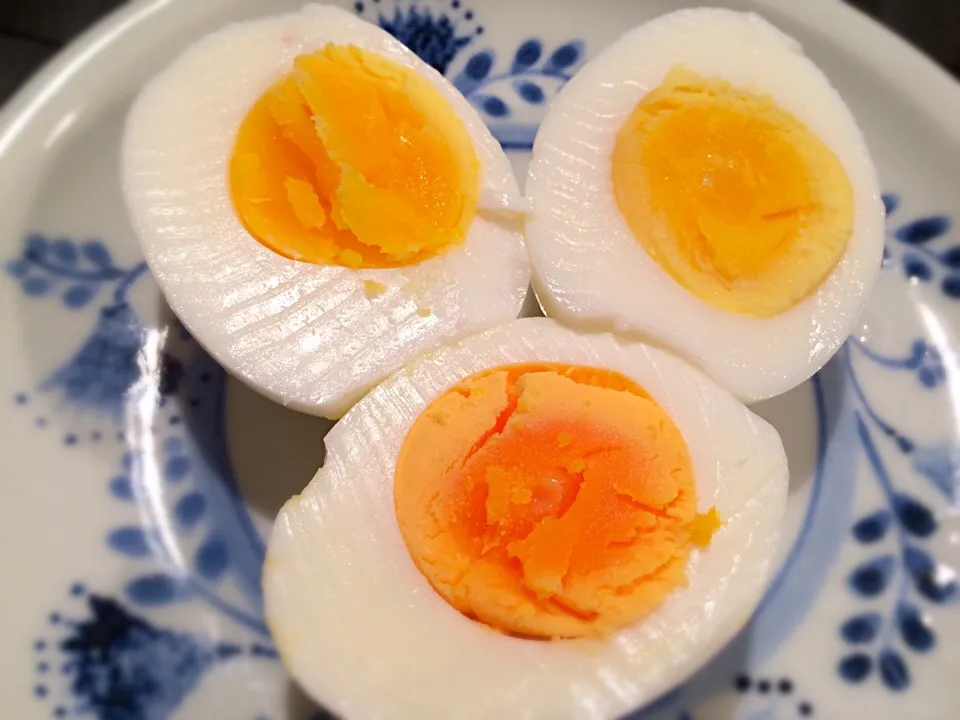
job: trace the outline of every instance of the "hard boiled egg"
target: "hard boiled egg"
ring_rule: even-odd
[[[580,70],[555,100],[537,136],[526,189],[534,210],[526,228],[538,296],[550,314],[577,328],[611,330],[632,337],[647,337],[685,356],[742,399],[750,402],[783,393],[814,374],[836,351],[854,327],[879,270],[883,243],[883,212],[876,173],[860,131],[842,99],[796,42],[756,15],[717,9],[694,9],[672,13],[628,32]]]
[[[123,183],[130,215],[149,264],[174,312],[222,365],[268,397],[302,411],[335,418],[374,384],[422,351],[517,316],[528,285],[529,271],[518,223],[506,215],[525,206],[505,155],[470,104],[440,75],[384,31],[334,7],[306,6],[301,12],[229,26],[188,49],[144,88],[130,112],[123,144]]]
[[[311,696],[345,718],[615,718],[657,697],[705,662],[746,622],[764,590],[786,501],[787,461],[777,432],[695,368],[667,352],[607,335],[581,335],[547,319],[524,319],[489,330],[417,360],[366,395],[328,434],[326,463],[303,493],[284,505],[270,538],[263,580],[267,621],[284,663]]]

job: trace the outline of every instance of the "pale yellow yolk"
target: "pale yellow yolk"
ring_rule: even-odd
[[[845,250],[853,229],[853,198],[850,180],[835,154],[791,113],[779,107],[772,98],[736,88],[721,80],[707,79],[681,68],[673,69],[662,84],[645,96],[618,132],[612,158],[612,178],[617,204],[631,231],[650,256],[680,284],[706,302],[730,312],[766,318],[788,310],[816,290],[837,265]]]
[[[292,71],[261,96],[241,124],[230,165],[230,185],[235,208],[246,229],[263,244],[282,255],[303,261],[359,268],[395,267],[417,263],[462,243],[475,212],[479,189],[479,162],[466,128],[449,103],[432,83],[413,70],[353,46],[328,45],[315,53],[296,57]]]
[[[401,449],[395,476],[395,505],[401,533],[416,565],[440,594],[459,611],[500,631],[528,637],[554,638],[602,635],[637,621],[658,607],[672,590],[686,583],[685,568],[692,546],[706,546],[720,523],[715,511],[698,516],[691,463],[684,439],[665,411],[632,381],[612,371],[556,363],[501,367],[469,377],[432,403],[415,422]]]

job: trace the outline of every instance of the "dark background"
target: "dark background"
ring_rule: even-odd
[[[80,31],[115,7],[121,4],[122,0],[0,0],[0,102],[10,95],[31,73]],[[873,15],[906,37],[938,61],[956,76],[960,77],[960,0],[849,0],[852,4]],[[799,3],[807,0],[792,0]]]

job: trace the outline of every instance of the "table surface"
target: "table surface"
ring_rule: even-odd
[[[0,0],[0,102],[7,98],[33,71],[83,29],[120,4],[124,0]],[[960,77],[960,2],[952,0],[849,0],[855,5],[877,17],[907,37]]]

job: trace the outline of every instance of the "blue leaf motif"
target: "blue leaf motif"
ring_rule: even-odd
[[[884,537],[889,527],[892,517],[890,512],[884,509],[871,514],[861,519],[854,524],[852,531],[854,538],[859,542],[866,544],[877,542]]]
[[[904,562],[908,570],[913,576],[917,576],[921,574],[931,572],[935,564],[931,556],[924,550],[914,545],[908,545],[904,551]]]
[[[846,642],[852,645],[865,644],[872,642],[880,631],[882,624],[882,619],[878,612],[870,612],[850,618],[842,625],[840,630],[841,636]]]
[[[895,566],[893,555],[885,555],[880,557],[864,562],[851,573],[849,580],[851,587],[859,594],[865,597],[874,597],[879,595],[886,589]]]
[[[921,358],[933,365],[942,365],[942,356],[939,350],[936,346],[924,341],[923,346],[924,351]]]
[[[903,268],[905,276],[911,280],[916,280],[922,282],[927,282],[933,277],[933,272],[928,264],[918,257],[910,255],[903,257]]]
[[[960,275],[948,275],[941,281],[941,289],[944,294],[953,299],[960,299]]]
[[[165,605],[186,598],[185,588],[178,579],[166,573],[156,573],[138,577],[128,583],[125,588],[126,595],[134,602],[142,605],[151,606]]]
[[[903,659],[897,651],[889,649],[881,653],[879,657],[879,668],[881,677],[884,685],[891,690],[896,691],[903,691],[910,685],[910,677],[908,669]]]
[[[140,527],[129,526],[115,529],[108,534],[107,543],[110,548],[119,553],[134,558],[142,558],[150,555],[150,547],[144,532]]]
[[[921,575],[917,580],[917,590],[930,601],[940,604],[954,603],[960,598],[960,585],[957,581],[955,573],[950,569],[943,566],[938,566],[928,573]]]
[[[471,97],[475,90],[482,85],[491,72],[494,62],[494,54],[488,50],[477,53],[470,57],[463,69],[453,81],[455,86],[464,96]]]
[[[916,471],[930,481],[954,507],[960,508],[960,446],[947,444],[918,449],[913,456],[913,466]]]
[[[872,670],[872,659],[867,655],[863,653],[857,653],[846,656],[842,659],[838,667],[839,674],[847,681],[853,683],[859,683],[866,679]]]
[[[30,271],[31,265],[28,260],[19,259],[17,260],[8,261],[5,266],[5,269],[8,275],[17,279],[21,279],[27,276]]]
[[[915,586],[919,593],[932,602],[943,604],[956,601],[960,595],[960,588],[955,571],[945,565],[937,564],[933,558],[927,552],[916,546],[910,545],[905,549],[904,557],[905,563]]]
[[[954,247],[947,250],[940,255],[940,260],[943,264],[952,269],[960,269],[960,247]]]
[[[212,581],[219,579],[229,564],[229,557],[227,545],[220,538],[208,538],[200,547],[196,553],[195,562],[198,573],[205,579]]]
[[[181,455],[175,455],[167,459],[164,464],[163,473],[165,479],[169,482],[178,482],[184,479],[190,471],[191,467],[191,463],[188,457]]]
[[[468,60],[463,71],[465,76],[471,80],[477,82],[481,81],[488,76],[492,68],[494,60],[492,52],[488,51],[484,51],[475,54]]]
[[[39,258],[46,254],[48,246],[47,239],[42,235],[34,233],[27,236],[25,240],[25,250],[28,257],[35,258]]]
[[[557,48],[550,57],[544,67],[544,71],[548,74],[558,73],[568,69],[575,65],[581,58],[583,51],[583,46],[581,42],[577,41],[572,41]]]
[[[50,293],[53,288],[53,283],[45,277],[26,277],[21,282],[22,288],[25,294],[32,297],[41,297]]]
[[[130,478],[124,475],[119,475],[111,479],[109,486],[110,493],[118,500],[127,501],[131,501],[135,498]]]
[[[936,532],[938,525],[933,515],[929,509],[911,496],[902,493],[894,496],[893,501],[894,508],[901,523],[906,531],[915,537],[926,538]]]
[[[937,387],[945,378],[945,372],[941,366],[933,365],[919,367],[917,374],[919,380],[923,386],[929,389]]]
[[[183,529],[189,531],[195,527],[205,513],[207,506],[207,502],[202,494],[195,492],[191,492],[181,498],[176,504],[174,508],[174,514],[178,522]]]
[[[97,289],[97,285],[79,284],[71,287],[64,293],[62,298],[64,303],[68,308],[75,309],[80,309],[88,305],[95,295]]]
[[[913,369],[919,367],[928,353],[936,349],[930,348],[924,339],[918,339],[912,342],[910,356],[905,362],[905,367]]]
[[[917,590],[930,601],[940,604],[954,603],[960,598],[960,585],[957,581],[955,572],[944,566],[938,566],[929,572],[918,577],[917,582]]]
[[[922,653],[931,650],[935,643],[935,636],[927,621],[921,615],[917,607],[909,603],[901,603],[898,607],[896,613],[896,623],[905,644],[914,651]]]
[[[493,96],[475,95],[472,99],[485,113],[492,117],[499,118],[506,117],[509,113],[509,108],[500,98]]]
[[[932,216],[912,221],[899,228],[894,235],[902,243],[913,245],[923,244],[935,239],[947,233],[950,228],[950,220],[944,216]]]
[[[515,55],[511,69],[511,74],[516,74],[525,70],[537,63],[541,56],[542,52],[542,45],[540,41],[536,39],[529,39],[521,44]]]
[[[56,239],[50,245],[52,254],[62,265],[70,267],[76,265],[79,255],[76,247],[73,242],[67,239]]]
[[[91,264],[97,267],[104,268],[112,266],[112,258],[108,250],[102,242],[94,240],[83,242],[80,247],[80,252],[85,259]]]
[[[528,81],[524,81],[515,83],[515,88],[519,96],[528,103],[533,104],[542,104],[545,100],[546,96],[542,88],[534,82]]]
[[[884,193],[881,197],[884,207],[886,215],[889,216],[895,212],[899,206],[900,202],[899,196],[893,193]]]

